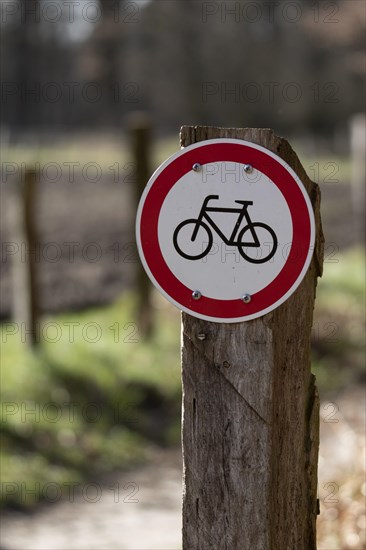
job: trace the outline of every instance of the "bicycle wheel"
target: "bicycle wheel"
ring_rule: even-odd
[[[248,262],[258,264],[267,262],[273,257],[276,252],[278,245],[277,237],[273,229],[266,224],[258,222],[245,226],[238,235],[238,249],[243,258],[247,260]],[[258,247],[245,244],[245,233],[251,230],[255,232],[259,241]],[[250,256],[250,251],[253,251],[253,256]],[[259,228],[259,232],[255,230]]]
[[[203,222],[196,219],[189,219],[180,223],[176,228],[173,235],[173,243],[176,250],[183,258],[190,260],[199,260],[208,254],[212,246],[213,240],[212,233],[208,225]],[[195,227],[196,229],[198,223],[198,232],[196,237],[193,241],[192,237]]]

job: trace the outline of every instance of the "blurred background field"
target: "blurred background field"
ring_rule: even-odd
[[[58,494],[58,487],[81,486],[140,479],[152,493],[136,512],[130,511],[123,529],[139,531],[158,525],[167,532],[176,530],[180,508],[180,313],[155,292],[151,290],[152,334],[148,336],[138,314],[141,304],[137,282],[139,265],[134,232],[139,167],[133,152],[133,113],[142,113],[151,132],[147,150],[149,174],[179,147],[178,131],[181,124],[270,127],[290,141],[310,177],[320,185],[325,242],[324,274],[318,285],[312,338],[313,364],[321,399],[318,550],[363,550],[366,544],[365,419],[365,371],[364,132],[364,56],[365,4],[357,0],[326,3],[292,2],[279,7],[270,2],[143,1],[101,0],[75,6],[72,21],[66,1],[1,1],[2,61],[1,176],[1,245],[0,282],[2,425],[1,467],[3,526],[1,549],[14,550],[31,543],[33,548],[50,548],[51,539],[73,521],[68,490]],[[14,280],[15,269],[30,262],[27,244],[19,235],[25,173],[34,168],[39,172],[32,204],[36,230],[36,290],[39,308],[37,346],[31,347],[27,323],[14,308],[19,281]],[[88,511],[80,513],[74,548],[101,547],[114,520],[115,539],[104,548],[118,548],[118,514],[94,503],[100,522],[88,522]],[[173,538],[162,542],[145,532],[143,542],[126,542],[125,548],[171,548]],[[38,524],[48,529],[47,512],[54,514],[55,526],[33,543],[28,538]],[[156,511],[153,522],[143,514]],[[83,547],[86,529],[92,534]]]
[[[51,487],[45,494],[48,484],[103,482],[110,475],[118,477],[120,471],[149,461],[158,448],[179,447],[181,389],[179,355],[180,314],[154,291],[152,307],[155,326],[152,338],[147,340],[140,332],[136,317],[138,302],[133,282],[137,264],[136,250],[108,250],[118,236],[119,224],[126,243],[133,242],[133,232],[119,219],[117,195],[131,198],[131,184],[119,185],[111,183],[112,203],[106,208],[100,208],[100,187],[94,186],[94,199],[81,192],[78,200],[89,200],[88,218],[76,217],[65,227],[68,214],[58,208],[50,215],[48,206],[39,217],[47,236],[48,223],[62,228],[58,242],[63,243],[74,223],[74,235],[80,236],[90,215],[94,221],[100,216],[96,236],[91,242],[105,243],[103,262],[79,262],[80,274],[76,262],[40,263],[40,278],[43,271],[55,269],[44,282],[54,281],[47,293],[42,290],[44,308],[51,311],[43,314],[39,345],[34,353],[29,347],[25,330],[4,318],[1,328],[2,350],[2,505],[7,512],[36,510],[41,503],[60,499]],[[341,207],[344,224],[333,218],[333,211],[323,198],[323,222],[327,237],[323,280],[319,281],[313,332],[313,371],[316,375],[322,403],[322,438],[320,452],[319,495],[321,502],[319,525],[320,548],[361,548],[365,537],[363,416],[365,375],[364,364],[364,304],[365,258],[362,244],[355,239],[347,221],[351,216],[346,184],[339,182],[344,198]],[[175,149],[173,139],[171,144],[162,143],[162,153],[156,153],[155,164]],[[345,464],[340,460],[339,447],[343,441],[352,451]],[[76,288],[77,301],[63,291],[70,279]],[[104,287],[114,280],[113,295],[104,295]],[[343,414],[347,407],[354,411],[347,423]],[[121,261],[124,252],[131,256],[128,262]],[[55,239],[42,236],[45,243]],[[61,303],[66,311],[57,313]],[[108,226],[113,237],[108,241]],[[49,186],[43,192],[53,193]],[[320,545],[323,539],[331,545]],[[79,291],[90,284],[85,293]]]

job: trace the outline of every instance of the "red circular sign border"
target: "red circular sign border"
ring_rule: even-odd
[[[281,163],[264,151],[238,141],[213,143],[208,141],[197,144],[203,146],[184,149],[164,167],[156,176],[147,192],[142,208],[140,222],[140,241],[144,257],[153,277],[166,294],[184,308],[199,315],[224,319],[236,319],[241,320],[245,317],[256,316],[279,301],[296,283],[306,262],[311,242],[311,223],[305,198],[297,182]],[[270,284],[253,295],[250,304],[245,304],[240,298],[233,300],[221,300],[202,296],[200,300],[192,300],[192,289],[188,288],[171,272],[162,255],[158,239],[158,223],[161,208],[168,193],[175,184],[183,175],[192,170],[194,162],[202,165],[212,162],[235,162],[252,165],[263,173],[279,188],[289,207],[293,226],[293,236],[292,245],[286,262],[279,274]]]

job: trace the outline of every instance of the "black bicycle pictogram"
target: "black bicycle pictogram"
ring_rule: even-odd
[[[173,235],[173,243],[176,251],[184,258],[190,260],[198,260],[209,254],[213,244],[213,236],[212,229],[218,234],[225,244],[237,247],[241,256],[249,262],[259,264],[269,261],[274,255],[277,249],[278,243],[276,234],[270,226],[264,223],[252,221],[248,212],[248,207],[253,205],[253,201],[237,200],[235,202],[243,206],[240,208],[230,208],[208,207],[209,201],[219,199],[219,195],[209,195],[203,201],[199,215],[197,219],[188,219],[181,222],[176,228]],[[230,237],[228,239],[210,216],[209,212],[233,213],[237,213],[238,217]],[[260,257],[252,257],[245,251],[249,248],[260,250]],[[202,243],[203,248],[198,251],[196,247],[192,250],[188,250],[190,243]],[[239,230],[244,217],[246,221],[246,225],[239,232]],[[256,232],[259,228],[260,238]],[[249,241],[247,236],[250,236]]]

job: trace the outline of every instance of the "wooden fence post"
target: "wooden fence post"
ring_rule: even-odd
[[[151,142],[151,124],[150,119],[146,113],[142,112],[132,112],[129,117],[129,127],[131,138],[131,145],[134,163],[136,168],[135,193],[135,199],[136,209],[151,172],[150,170],[151,154],[150,150]],[[151,284],[145,272],[140,263],[138,263],[136,278],[137,300],[137,321],[141,334],[146,337],[150,337],[153,329],[153,319],[151,303]]]
[[[39,241],[37,233],[35,203],[39,173],[36,169],[28,168],[24,174],[24,179],[20,183],[19,195],[15,198],[12,206],[13,230],[13,237],[19,252],[13,256],[12,279],[13,279],[12,314],[14,320],[19,326],[19,330],[28,338],[31,345],[36,346],[39,342],[39,320],[40,312],[37,285],[37,272],[40,259]]]
[[[317,230],[315,250],[308,272],[295,293],[279,307],[265,316],[244,323],[222,324],[205,321],[183,312],[182,368],[183,396],[182,440],[183,450],[183,550],[316,550],[317,484],[317,467],[319,436],[319,401],[314,377],[310,370],[310,341],[317,277],[322,274],[323,238],[319,211],[320,195],[318,186],[309,179],[289,143],[268,129],[231,129],[186,126],[181,128],[181,146],[187,146],[200,141],[216,138],[237,138],[264,146],[284,159],[296,172],[306,187],[314,207]]]
[[[365,222],[364,223],[365,211],[365,177],[366,173],[365,166],[365,149],[366,117],[364,113],[359,113],[352,116],[350,123],[350,145],[351,167],[351,194],[353,213],[353,221],[355,232],[356,242],[362,242],[364,234]]]

